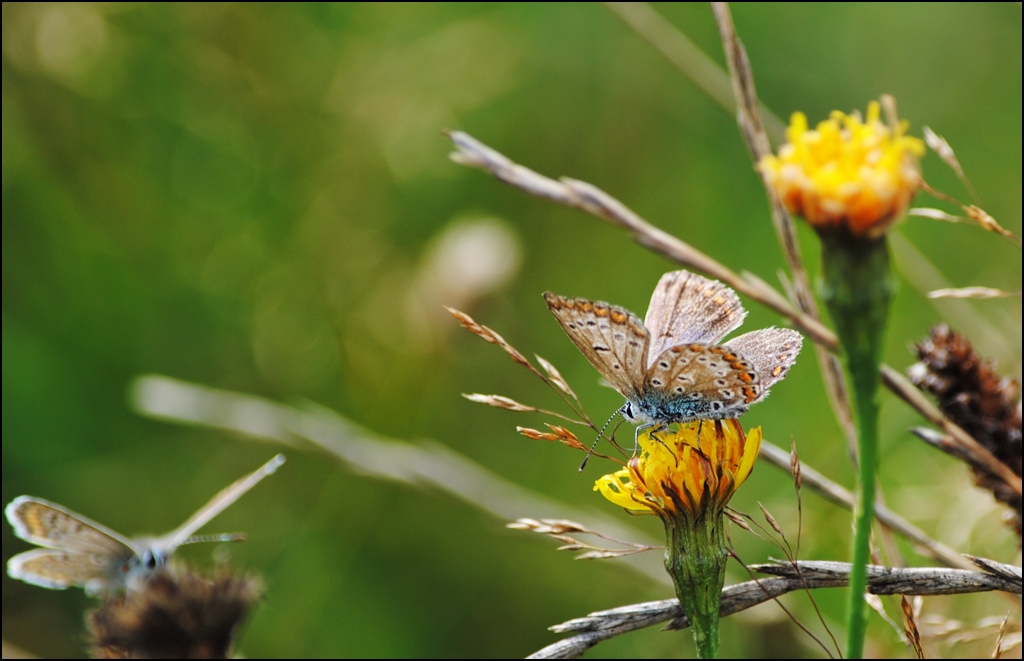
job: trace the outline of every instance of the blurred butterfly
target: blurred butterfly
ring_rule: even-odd
[[[11,577],[45,588],[62,589],[74,586],[84,588],[89,594],[100,594],[133,589],[164,564],[177,548],[185,544],[213,541],[232,541],[242,539],[240,534],[193,536],[195,532],[229,506],[266,476],[274,472],[286,459],[279,454],[257,470],[223,489],[179,527],[163,536],[154,538],[142,537],[131,539],[59,505],[32,496],[19,496],[6,506],[5,515],[18,537],[43,548],[17,554],[8,561],[7,570]]]
[[[722,283],[682,270],[664,274],[655,288],[644,323],[628,310],[599,301],[564,297],[548,292],[544,294],[547,305],[568,336],[600,373],[627,401],[618,411],[641,429],[700,420],[718,420],[738,417],[767,396],[771,386],[786,376],[802,346],[802,335],[791,329],[770,328],[752,331],[719,345],[722,338],[741,324],[746,314],[735,292]]]

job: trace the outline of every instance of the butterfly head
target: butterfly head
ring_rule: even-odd
[[[655,420],[646,409],[640,401],[627,400],[625,404],[617,411],[627,420],[632,423],[637,425],[648,424],[655,422]]]
[[[163,548],[159,543],[159,538],[143,538],[134,540],[137,546],[136,553],[129,558],[124,560],[115,570],[117,575],[113,581],[119,588],[131,590],[138,589],[141,583],[151,578],[153,574],[165,566],[174,549]]]

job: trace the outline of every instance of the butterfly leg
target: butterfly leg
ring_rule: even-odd
[[[656,434],[661,431],[667,429],[668,425],[663,422],[650,422],[638,426],[635,433],[635,439],[634,456],[638,453],[639,447],[639,436],[645,431],[650,430],[648,435],[667,450],[674,455],[670,447]]]

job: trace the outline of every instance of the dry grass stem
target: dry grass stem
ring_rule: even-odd
[[[914,542],[923,554],[949,566],[964,569],[971,569],[975,567],[955,550],[938,541],[931,538],[921,530],[885,506],[881,505],[876,507],[875,516],[879,523]],[[855,500],[854,494],[826,477],[808,465],[801,463],[801,482],[830,501],[852,511]],[[762,441],[759,457],[784,470],[790,470],[791,454],[767,441]]]
[[[535,356],[546,372],[541,372],[528,361],[523,354],[516,349],[494,330],[475,321],[467,314],[457,309],[445,306],[446,310],[467,330],[488,342],[499,346],[517,363],[526,368],[555,391],[560,397],[581,420],[571,418],[561,414],[520,404],[500,395],[474,395],[466,397],[474,401],[511,410],[543,412],[573,423],[586,425],[598,432],[597,427],[586,414],[578,398],[556,368],[550,363],[539,356]]]
[[[967,177],[952,148],[946,140],[934,132],[928,125],[923,127],[923,135],[926,143],[930,149],[940,157],[955,173],[968,189],[973,199],[978,200],[978,197],[973,187]]]
[[[883,365],[881,369],[883,381],[888,387],[933,424],[945,431],[960,447],[960,452],[970,455],[972,464],[983,466],[985,471],[999,478],[1020,497],[1022,488],[1021,477],[1014,474],[1010,468],[999,460],[965,431],[947,418],[903,375],[887,365]]]
[[[543,440],[559,442],[573,449],[587,452],[588,448],[579,441],[578,437],[569,430],[561,426],[544,423],[551,431],[551,433],[545,432],[530,428],[517,426],[516,431],[522,435],[534,440]],[[612,457],[607,456],[600,453],[594,452],[595,457],[596,456],[610,460],[620,464],[623,463]]]
[[[974,565],[986,572],[1002,576],[1006,580],[1011,582],[1015,581],[1019,583],[1022,581],[1022,568],[996,562],[988,559],[969,555],[965,555]]]
[[[1021,290],[1013,291],[1007,291],[993,288],[978,286],[958,288],[947,288],[939,289],[928,292],[927,296],[932,299],[943,298],[964,298],[985,299],[1000,298],[1019,297],[1023,294]]]
[[[522,404],[510,398],[499,395],[487,395],[476,393],[471,394],[463,393],[462,396],[466,399],[470,401],[508,410],[519,412],[536,412],[557,417],[571,423],[589,426],[587,422],[575,419],[556,412]]]
[[[587,183],[566,178],[556,181],[515,163],[503,155],[463,132],[453,131],[448,135],[457,150],[452,155],[452,160],[458,163],[484,170],[499,180],[527,193],[582,210],[628,230],[638,243],[681,265],[705,273],[730,285],[733,289],[750,297],[791,320],[799,328],[816,341],[834,350],[838,347],[836,336],[819,321],[798,310],[779,293],[761,280],[747,280],[723,264],[679,239],[650,224],[608,194]]]
[[[476,323],[469,315],[454,308],[448,307],[444,308],[455,317],[463,327],[488,342],[499,346],[516,362],[520,364],[541,376],[537,371],[522,354],[508,343],[500,334],[486,326]]]
[[[771,154],[771,145],[763,124],[751,66],[745,50],[736,33],[728,3],[716,2],[711,4],[720,33],[737,107],[737,121],[755,166],[766,156]],[[791,299],[800,310],[816,320],[820,320],[820,314],[810,286],[810,281],[803,262],[793,220],[774,188],[762,174],[761,178],[768,200],[777,237],[792,274]],[[830,403],[846,437],[848,453],[856,463],[857,436],[845,377],[837,357],[815,342],[815,350]]]
[[[907,215],[932,219],[953,223],[960,223],[965,221],[964,217],[950,214],[942,210],[928,207],[914,207],[907,210]]]
[[[239,437],[285,444],[299,450],[320,450],[340,461],[347,469],[367,477],[400,483],[418,489],[426,488],[452,496],[503,521],[514,520],[526,512],[542,517],[583,521],[590,529],[601,530],[619,539],[634,539],[652,546],[658,543],[643,532],[622,523],[618,517],[591,511],[586,511],[537,493],[509,481],[440,443],[425,438],[414,443],[384,436],[356,425],[331,409],[308,402],[301,408],[246,394],[216,389],[158,375],[145,375],[134,380],[128,397],[135,411],[145,416],[183,424],[204,426],[236,433]],[[623,565],[661,585],[671,585],[661,559],[649,553],[623,558]]]
[[[1021,596],[1022,588],[1020,579],[1021,568],[985,559],[982,572],[952,568],[895,568],[872,565],[868,566],[870,592],[878,595],[897,594],[929,596],[959,594],[989,591],[999,591]],[[851,567],[850,563],[825,561],[801,561],[794,563],[775,563],[749,566],[754,571],[785,577],[806,579],[812,587],[840,587],[846,585]]]
[[[497,395],[487,395],[475,393],[471,394],[463,393],[462,396],[466,399],[470,401],[508,410],[522,412],[538,412],[541,410],[534,407],[525,405],[503,396]]]
[[[549,628],[557,633],[575,633],[570,637],[537,651],[528,658],[576,658],[602,641],[622,634],[668,622],[667,629],[682,629],[688,627],[688,622],[676,599],[669,599],[632,605],[593,613]],[[754,571],[776,575],[772,578],[744,582],[723,588],[720,614],[724,617],[747,609],[793,591],[830,587],[843,587],[848,583],[849,563],[831,562],[799,562],[750,566]],[[1004,591],[1019,595],[1022,586],[998,575],[984,572],[942,568],[898,569],[869,565],[868,590],[874,594],[942,595],[992,591]]]
[[[578,398],[567,382],[553,364],[535,353],[535,358],[545,371],[554,385],[579,403]]]
[[[716,62],[701,50],[680,31],[647,3],[608,2],[607,6],[641,37],[693,82],[713,100],[730,113],[736,112],[736,104],[729,79]],[[784,138],[786,125],[763,104],[759,109],[768,135],[778,145]]]
[[[919,630],[917,626],[915,610],[905,595],[900,595],[901,610],[903,615],[904,631],[908,644],[918,659],[924,659],[925,655],[921,643],[921,638]]]
[[[1002,652],[1002,644],[1006,632],[1009,619],[1009,615],[1004,617],[1004,618],[999,630],[992,654],[992,659],[997,659],[1001,658]]]
[[[1022,247],[1021,239],[1001,226],[994,218],[983,209],[976,205],[969,205],[961,202],[954,197],[936,189],[923,180],[920,188],[934,197],[959,207],[964,211],[968,219],[986,230],[997,234],[1006,238],[1018,248]],[[918,216],[953,222],[962,222],[961,218],[926,208],[924,209],[912,209],[908,214]]]
[[[573,551],[582,550],[585,551],[573,559],[580,560],[619,558],[665,547],[623,541],[588,528],[576,522],[562,519],[543,519],[521,518],[505,526],[510,529],[523,530],[547,535],[564,543],[556,550],[563,551]],[[594,546],[567,535],[566,533],[588,534],[627,548],[613,549]]]

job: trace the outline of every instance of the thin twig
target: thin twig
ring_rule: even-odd
[[[745,50],[737,35],[728,3],[714,1],[711,5],[719,29],[737,108],[737,121],[755,166],[772,153],[769,139],[765,130],[751,66]],[[792,217],[765,175],[761,172],[761,180],[767,196],[777,237],[792,275],[792,297],[799,310],[820,321],[820,313],[810,287],[810,282],[802,257]],[[837,357],[815,342],[815,349],[828,396],[838,422],[846,437],[848,453],[855,464],[857,459],[857,438],[846,380]]]
[[[600,642],[622,634],[667,622],[666,629],[683,629],[690,625],[676,599],[659,600],[594,613],[549,628],[556,632],[577,634],[538,651],[527,658],[576,658]],[[942,568],[892,568],[868,565],[868,591],[873,594],[944,595],[992,591],[1003,591],[1020,596],[1022,583],[1006,578],[1021,569],[988,561],[1001,569],[998,573]],[[848,562],[806,562],[751,565],[752,570],[773,574],[777,577],[746,582],[726,587],[722,592],[720,615],[724,617],[742,611],[790,592],[810,589],[847,586],[850,567]]]
[[[960,288],[944,288],[931,291],[926,294],[929,299],[944,298],[986,299],[999,298],[1019,297],[1023,294],[1021,290],[1013,291],[1007,291],[995,288],[979,286],[972,286]]]
[[[607,2],[607,6],[641,37],[645,40],[714,101],[731,113],[736,112],[736,106],[728,78],[717,64],[685,35],[648,4],[640,2]],[[785,124],[766,107],[762,107],[761,112],[769,135],[777,145],[784,139]]]
[[[526,516],[586,522],[588,528],[619,539],[632,539],[637,544],[655,547],[660,543],[610,517],[576,511],[569,505],[558,503],[509,482],[437,443],[412,444],[382,436],[359,427],[328,408],[310,404],[304,410],[247,394],[216,389],[159,375],[145,375],[134,380],[128,397],[137,413],[171,422],[200,425],[231,431],[253,439],[281,443],[302,449],[311,443],[364,475],[416,485],[429,485],[451,494],[506,521]],[[954,551],[931,538],[884,507],[876,512],[880,522],[912,540],[939,562],[973,569]],[[800,467],[801,481],[839,505],[852,507],[853,495],[801,461]],[[629,561],[628,566],[664,585],[669,579],[658,559]],[[761,456],[789,472],[789,454],[770,443],[762,441]]]
[[[950,436],[952,440],[958,444],[962,453],[970,455],[972,465],[980,465],[986,471],[1002,480],[1019,496],[1022,492],[1022,480],[1013,471],[973,438],[967,432],[944,416],[939,409],[928,400],[920,391],[915,388],[903,374],[886,365],[881,366],[882,382],[933,424],[939,427]]]
[[[900,534],[917,544],[923,554],[951,567],[963,569],[973,569],[974,565],[953,549],[934,539],[896,513],[884,506],[878,506],[875,513],[876,518],[880,524]],[[829,501],[852,510],[855,502],[854,494],[801,461],[801,479],[803,484],[810,487]],[[790,471],[790,454],[781,448],[767,441],[762,441],[759,457],[784,470]]]
[[[529,194],[582,210],[628,230],[639,244],[661,254],[672,261],[707,274],[728,284],[734,289],[748,296],[788,318],[815,341],[835,350],[839,347],[834,333],[819,321],[795,308],[778,292],[760,280],[751,281],[744,278],[728,267],[676,237],[650,224],[617,200],[589,183],[566,178],[556,181],[518,164],[464,132],[453,131],[447,134],[457,149],[451,156],[454,162],[484,170],[499,180]]]
[[[387,437],[356,425],[331,409],[308,402],[299,408],[251,395],[216,389],[159,375],[144,375],[135,379],[128,395],[135,411],[146,416],[186,424],[195,424],[232,431],[252,439],[280,443],[307,451],[319,449],[334,457],[352,471],[372,478],[393,481],[419,488],[426,487],[449,494],[505,522],[527,516],[578,521],[615,538],[635,540],[638,544],[655,546],[660,542],[610,516],[591,511],[583,511],[513,483],[440,443],[422,439],[415,443]],[[638,554],[620,560],[628,567],[662,585],[670,585],[670,580],[660,559],[651,554]],[[575,467],[567,464],[570,473]]]

